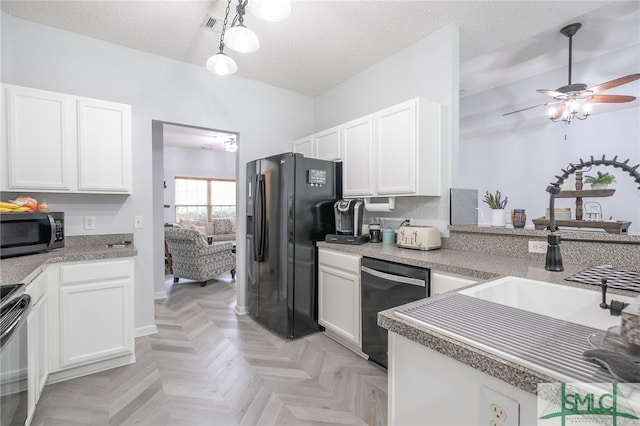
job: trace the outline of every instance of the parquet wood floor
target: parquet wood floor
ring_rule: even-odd
[[[174,286],[170,275],[167,280],[168,299],[155,302],[155,315],[158,333],[136,339],[137,363],[64,382],[46,386],[37,407],[32,425],[350,425],[382,425],[387,423],[387,375],[384,369],[359,357],[320,333],[291,341],[272,334],[246,316],[235,315],[235,281],[224,275],[201,288],[198,283],[183,280]]]

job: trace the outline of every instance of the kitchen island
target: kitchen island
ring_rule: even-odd
[[[507,395],[519,405],[521,424],[535,424],[537,387],[538,383],[559,382],[558,378],[544,369],[532,368],[469,343],[437,331],[432,328],[397,316],[395,308],[379,313],[378,324],[389,331],[389,424],[480,424],[486,413],[482,395],[485,388]],[[549,272],[544,269],[544,260],[523,254],[519,257],[487,253],[490,249],[485,246],[485,252],[460,250],[460,240],[442,244],[446,247],[457,247],[424,252],[398,248],[394,245],[369,243],[359,246],[343,246],[319,242],[318,247],[427,268],[436,271],[463,275],[484,281],[506,276],[513,276],[594,290],[593,286],[566,281],[565,278],[594,264],[565,262],[563,272]],[[458,226],[466,239],[475,244],[475,235],[466,235],[473,232],[484,233],[493,238],[511,238],[518,232],[525,238],[544,238],[545,232],[539,231],[482,228],[477,230]],[[614,379],[594,366],[593,370],[600,381],[608,382]],[[633,249],[624,253],[633,263],[637,250]],[[635,297],[637,293],[629,291],[615,291],[614,293]],[[460,312],[444,312],[455,320]],[[636,240],[636,236],[623,236],[625,240]],[[510,318],[504,317],[504,325],[508,326]],[[482,323],[483,317],[477,317],[474,322]],[[406,306],[424,303],[423,299]]]

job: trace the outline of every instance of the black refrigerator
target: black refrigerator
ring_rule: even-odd
[[[297,338],[319,330],[317,319],[317,252],[315,242],[324,239],[326,234],[336,233],[333,204],[342,197],[342,163],[306,158],[299,154],[285,153],[247,163],[247,239],[246,243],[247,287],[247,303],[249,315],[261,324],[283,337]]]

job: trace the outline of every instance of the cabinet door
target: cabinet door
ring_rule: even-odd
[[[314,136],[316,151],[316,158],[331,161],[338,161],[342,159],[341,134],[340,127],[335,127],[319,133]]]
[[[128,193],[131,189],[131,107],[126,105],[90,99],[80,99],[77,104],[78,114],[78,187],[79,191],[102,192],[117,192]]]
[[[359,277],[340,270],[321,265],[318,270],[319,278],[319,324],[361,347],[360,318],[360,292]]]
[[[3,189],[18,190],[54,190],[63,192],[72,190],[72,182],[75,176],[72,174],[74,154],[68,147],[75,144],[75,130],[73,126],[73,99],[67,95],[28,88],[8,86],[7,91],[7,131],[6,146],[8,182],[2,185]]]
[[[133,352],[133,311],[132,264],[130,260],[111,260],[113,261],[91,262],[62,265],[60,274],[61,282],[59,291],[60,305],[59,313],[60,329],[60,367],[64,369],[103,360]]]
[[[372,116],[367,116],[347,123],[342,126],[343,157],[343,194],[346,197],[359,196],[370,196],[374,195],[373,180],[374,149],[373,144],[373,120]]]
[[[301,153],[305,157],[312,158],[316,158],[316,154],[314,149],[313,138],[314,137],[310,136],[309,137],[298,140],[294,142],[293,149],[293,153]]]
[[[27,284],[27,292],[32,298],[32,307],[27,320],[28,336],[28,418],[32,416],[48,376],[48,298],[46,292],[47,281],[46,280],[46,273],[42,273],[30,283]]]
[[[376,191],[378,195],[396,195],[405,194],[410,195],[416,193],[416,163],[417,149],[416,100],[412,100],[381,111],[375,114],[374,122],[375,134],[375,143],[377,151],[377,169]]]

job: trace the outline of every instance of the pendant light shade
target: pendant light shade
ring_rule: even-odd
[[[251,0],[249,4],[249,9],[253,15],[265,21],[276,22],[286,19],[291,14],[291,5],[290,0]]]
[[[259,48],[259,39],[255,33],[243,24],[237,24],[229,29],[226,33],[225,40],[225,46],[235,51],[242,53],[251,53],[257,51]]]
[[[235,73],[237,70],[237,65],[234,60],[225,54],[221,50],[215,55],[211,56],[207,61],[206,68],[208,71],[218,75],[229,75]]]

